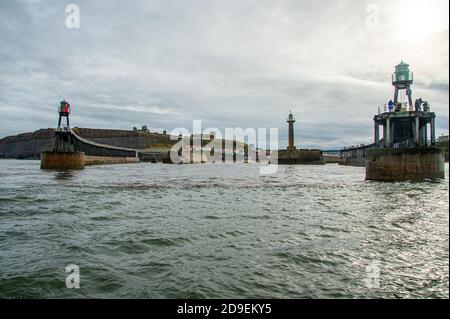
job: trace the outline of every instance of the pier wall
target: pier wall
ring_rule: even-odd
[[[93,165],[116,164],[121,164],[138,163],[140,162],[139,158],[135,157],[118,157],[96,156],[87,156],[89,155],[85,156],[85,164],[86,166]]]
[[[389,181],[400,181],[411,180],[416,181],[426,179],[445,178],[444,165],[444,150],[440,148],[408,148],[404,149],[396,148],[379,148],[367,150],[366,155],[366,180]]]

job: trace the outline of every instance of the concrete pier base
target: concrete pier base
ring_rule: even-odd
[[[85,152],[60,152],[50,151],[48,152],[43,152],[41,155],[41,169],[85,169]]]
[[[444,152],[442,148],[379,148],[366,150],[366,180],[387,181],[404,181],[406,180],[419,181],[427,179],[445,178],[444,163]]]
[[[288,164],[299,165],[321,165],[325,164],[324,158],[321,150],[297,149],[291,150],[278,150],[278,164],[282,165],[285,164],[290,165]]]

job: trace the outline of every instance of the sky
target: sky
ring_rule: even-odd
[[[287,143],[287,116],[291,110],[297,120],[295,127],[297,147],[331,149],[363,143],[368,144],[373,140],[373,119],[378,107],[394,97],[390,74],[401,60],[409,63],[414,74],[413,97],[428,100],[437,117],[437,135],[448,134],[449,118],[449,0],[329,0],[314,1],[296,0],[92,0],[87,1],[1,0],[0,5],[0,137],[57,126],[57,106],[63,98],[72,104],[71,124],[78,127],[128,129],[146,124],[151,130],[160,131],[183,127],[192,130],[192,120],[202,120],[202,127],[233,128],[279,128],[279,144],[284,147]],[[79,29],[75,23],[73,11],[65,12],[70,3],[79,7]]]

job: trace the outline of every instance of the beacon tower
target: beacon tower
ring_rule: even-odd
[[[294,124],[296,121],[293,115],[290,111],[287,121],[289,128],[288,130],[289,134],[288,150],[293,150],[295,149],[294,140]]]

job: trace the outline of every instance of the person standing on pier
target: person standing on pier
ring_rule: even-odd
[[[394,107],[394,103],[391,99],[388,103],[388,108],[389,112],[392,112]]]

